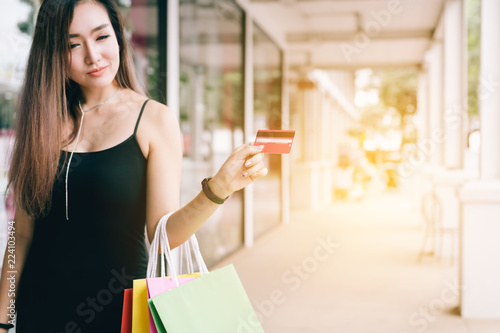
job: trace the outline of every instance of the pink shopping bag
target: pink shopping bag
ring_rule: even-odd
[[[177,286],[174,281],[171,277],[167,277],[163,278],[146,278],[147,291],[148,299],[157,296],[162,293],[171,290]],[[161,327],[157,327],[150,309],[149,314],[149,321],[150,333],[165,332],[163,327]],[[189,274],[178,276],[178,281],[180,285],[184,284],[200,276],[200,273],[193,274]],[[163,325],[160,323],[161,326]]]

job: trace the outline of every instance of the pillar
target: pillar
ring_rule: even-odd
[[[495,0],[483,0],[481,8],[481,60],[480,77],[484,80],[479,89],[481,134],[481,147],[480,170],[482,179],[500,179],[500,114],[499,110],[500,104],[500,89],[497,88],[500,81],[500,42],[498,32],[500,28],[500,21],[497,14],[500,13],[500,2]],[[492,12],[487,10],[497,11]]]
[[[467,110],[463,103],[462,92],[463,68],[462,63],[464,59],[462,49],[463,33],[462,24],[463,20],[461,0],[448,0],[445,5],[444,16],[444,65],[444,117],[445,140],[444,143],[444,163],[447,169],[458,169],[462,168],[463,162],[463,154],[464,146],[463,129],[464,117],[467,117]]]
[[[480,179],[466,184],[460,192],[461,206],[461,228],[462,236],[460,278],[462,287],[461,296],[461,315],[466,318],[489,319],[500,319],[500,263],[498,259],[500,255],[500,217],[500,114],[498,110],[500,103],[500,90],[497,83],[493,88],[484,86],[479,88],[481,133],[480,170]],[[487,82],[500,82],[500,38],[498,34],[500,30],[500,21],[497,16],[500,11],[500,2],[496,0],[482,0],[481,7],[481,62],[480,77]]]
[[[290,84],[289,61],[288,50],[283,50],[282,53],[282,115],[282,129],[290,129],[292,123],[290,117],[291,117],[290,110]],[[291,191],[290,180],[291,173],[290,171],[291,165],[290,154],[282,154],[282,183],[282,224],[288,224],[290,220],[290,189]]]
[[[437,167],[442,166],[444,161],[443,156],[444,137],[443,118],[443,50],[442,41],[435,41],[431,47],[430,52],[429,73],[428,77],[429,95],[429,115],[430,113],[429,125],[430,137],[434,148],[430,152],[430,162],[433,167]]]
[[[180,54],[179,25],[179,1],[168,1],[167,8],[167,29],[167,71],[167,102],[170,109],[179,117],[180,104],[179,91],[180,84],[179,83]],[[172,251],[172,256],[174,259],[174,264],[179,272],[180,264],[180,253],[178,247]]]
[[[253,19],[251,14],[247,13],[245,20],[245,34],[244,63],[245,65],[244,70],[245,74],[244,91],[244,134],[246,138],[246,142],[248,142],[256,135],[254,125],[254,78],[253,41]],[[244,245],[248,248],[253,246],[254,240],[254,191],[253,184],[252,184],[244,188]]]
[[[417,99],[417,105],[418,127],[418,142],[422,143],[430,138],[429,121],[429,104],[428,95],[429,91],[428,89],[427,68],[427,64],[420,70],[418,78]],[[422,159],[427,159],[429,156],[423,156]]]
[[[457,247],[460,216],[460,202],[456,191],[467,181],[469,176],[462,170],[463,164],[463,157],[465,148],[463,128],[467,114],[467,108],[463,104],[463,82],[464,78],[463,65],[465,58],[462,51],[464,41],[463,16],[462,0],[448,0],[445,4],[442,18],[444,31],[443,46],[443,91],[444,107],[442,112],[444,133],[443,140],[444,149],[443,154],[444,170],[434,174],[434,191],[438,197],[441,205],[440,221],[443,227],[452,230],[457,230],[455,234],[447,234],[442,240],[443,256],[458,257]]]

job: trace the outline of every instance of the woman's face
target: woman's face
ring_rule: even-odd
[[[103,88],[113,83],[120,64],[119,46],[115,34],[105,7],[98,3],[90,2],[85,2],[77,5],[74,11],[73,19],[69,28],[71,49],[69,74],[71,79],[83,87],[90,88]]]

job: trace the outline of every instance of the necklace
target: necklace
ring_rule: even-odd
[[[119,87],[117,91],[110,97],[103,102],[95,106],[90,108],[91,109],[83,110],[82,108],[81,103],[82,102],[78,101],[80,110],[81,110],[82,114],[86,113],[95,109],[101,106],[111,100],[121,89],[121,87]]]
[[[76,141],[71,152],[66,171],[65,180],[65,188],[66,210],[66,220],[69,220],[68,199],[68,183],[69,169],[74,152],[76,149],[79,139],[81,132],[82,127],[85,114],[86,113],[95,109],[101,106],[109,101],[114,97],[118,94],[117,93],[121,90],[121,88],[117,88],[119,89],[110,97],[103,102],[87,110],[83,110],[80,101],[78,101],[78,105],[82,115],[77,136]]]

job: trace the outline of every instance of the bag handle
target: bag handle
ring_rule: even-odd
[[[201,275],[208,274],[209,272],[200,251],[198,242],[194,233],[186,242],[181,245],[180,268],[181,274],[183,269],[182,264],[184,256],[186,256],[187,271],[189,275],[194,273],[194,268],[192,258],[192,254],[194,254],[199,270]]]
[[[184,257],[186,258],[187,270],[187,274],[194,274],[194,267],[191,252],[190,242],[188,241],[187,241],[180,245],[180,266],[179,271],[182,275],[183,269],[183,265]]]
[[[167,264],[169,269],[174,273],[176,272],[174,268],[172,263],[173,263],[170,251],[170,247],[166,233],[166,226],[167,222],[170,217],[174,212],[172,212],[163,216],[158,223],[156,229],[155,234],[150,246],[149,253],[149,257],[147,271],[147,278],[152,278],[156,277],[157,273],[158,256],[158,252],[160,252],[161,268],[161,277],[165,277],[165,262],[164,258],[167,258]],[[177,280],[177,274],[173,274],[174,279]]]
[[[192,253],[194,253],[201,275],[208,274],[209,272],[201,253],[199,246],[199,244],[195,235],[194,233],[190,238],[189,241],[191,243],[192,249]]]
[[[149,250],[149,258],[147,272],[147,277],[152,278],[156,277],[158,258],[158,249],[160,249],[161,270],[160,277],[165,277],[165,261],[166,261],[172,277],[178,287],[177,272],[174,266],[171,252],[166,230],[166,225],[170,216],[175,212],[171,212],[163,216],[158,223],[153,240]],[[188,258],[188,270],[194,271],[191,257],[191,253],[194,253],[201,274],[204,275],[209,273],[200,251],[198,242],[194,233],[185,243],[181,245],[181,253],[184,251]]]

